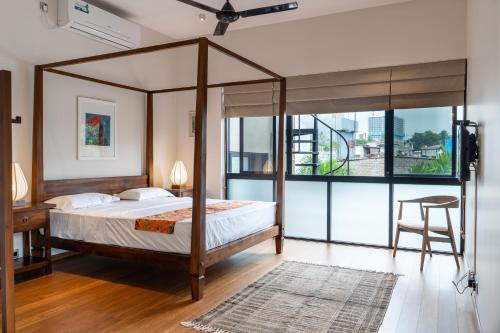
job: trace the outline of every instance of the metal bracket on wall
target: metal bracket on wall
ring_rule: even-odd
[[[12,119],[12,123],[15,124],[21,124],[22,122],[22,118],[20,116],[16,116],[16,117]]]

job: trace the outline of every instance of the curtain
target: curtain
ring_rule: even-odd
[[[410,108],[464,105],[466,65],[466,60],[452,60],[439,62],[359,70],[287,77],[287,106],[286,111],[288,115],[386,110],[396,108]],[[256,117],[277,115],[279,99],[279,83],[263,83],[250,85],[234,86],[224,88],[224,117]]]

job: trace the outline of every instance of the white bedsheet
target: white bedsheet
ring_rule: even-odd
[[[176,222],[174,234],[166,234],[135,230],[135,222],[137,218],[153,215],[168,211],[192,207],[192,198],[181,198],[170,197],[139,201],[123,200],[103,206],[82,209],[66,212],[50,210],[51,235],[55,237],[74,240],[80,240],[88,242],[176,253],[190,253],[191,241],[191,219]],[[246,206],[207,215],[206,220],[206,235],[207,249],[211,249],[256,232],[266,229],[275,223],[275,202],[256,202]],[[207,199],[207,205],[222,201]]]

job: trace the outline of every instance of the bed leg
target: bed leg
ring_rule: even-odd
[[[203,298],[203,294],[205,281],[205,276],[203,275],[191,275],[191,288],[192,300],[195,301],[201,300]]]
[[[284,238],[280,236],[279,236],[275,237],[276,254],[281,254],[283,250],[284,240]]]

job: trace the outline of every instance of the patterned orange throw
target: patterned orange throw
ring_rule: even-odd
[[[185,208],[140,218],[135,221],[135,230],[145,231],[169,234],[173,234],[174,232],[176,222],[192,218],[192,208]],[[206,215],[242,207],[254,203],[251,201],[224,201],[219,203],[208,205],[206,207]]]

